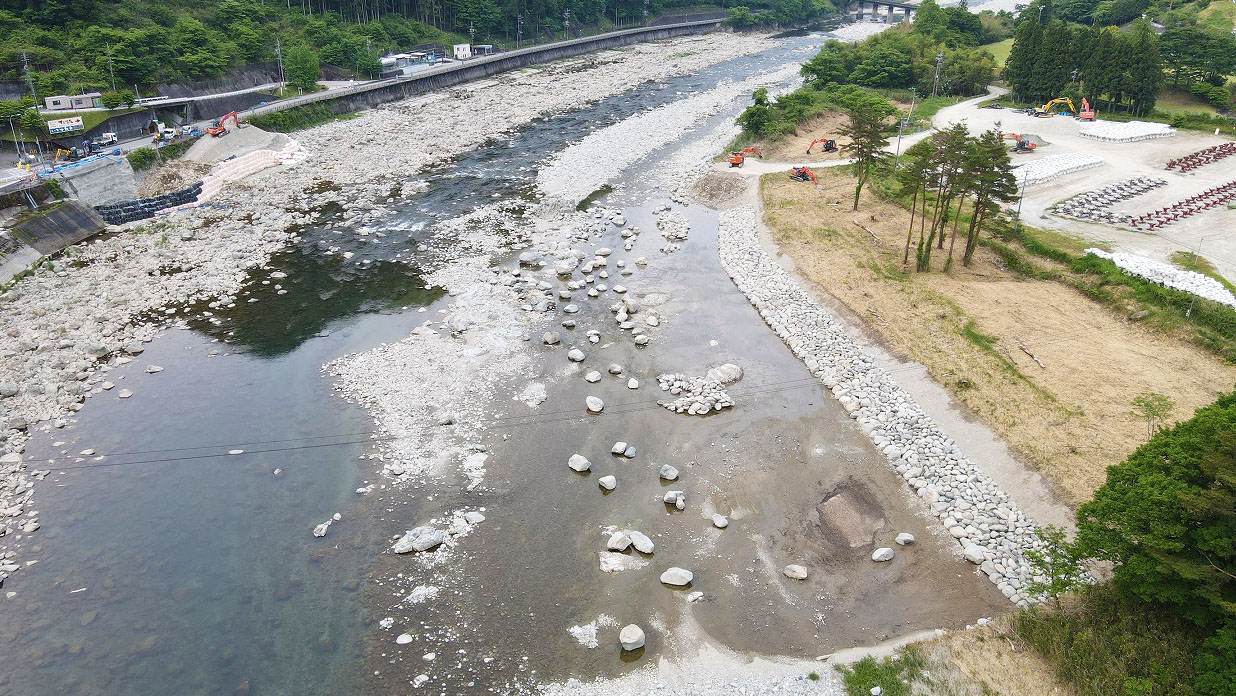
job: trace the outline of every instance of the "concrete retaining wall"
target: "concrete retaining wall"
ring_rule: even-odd
[[[76,201],[66,200],[46,209],[34,212],[4,231],[0,231],[0,284],[6,283],[44,256],[56,253],[105,229],[105,223],[91,208]]]
[[[137,186],[133,171],[126,157],[100,157],[80,165],[57,170],[54,176],[60,180],[62,187],[67,195],[91,206],[101,205],[135,199],[137,195]]]
[[[320,103],[335,113],[348,113],[498,74],[504,72],[550,61],[578,56],[586,53],[649,41],[661,40],[721,29],[723,19],[719,18],[664,26],[644,27],[506,52],[422,72],[408,78],[397,78],[358,86],[352,91],[343,95],[331,94],[301,101],[297,106]],[[256,115],[281,110],[278,104],[265,108],[260,107],[251,112]]]

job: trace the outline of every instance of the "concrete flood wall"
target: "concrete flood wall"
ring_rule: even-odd
[[[33,211],[0,232],[0,284],[6,283],[43,257],[58,252],[71,245],[82,241],[103,230],[106,226],[101,217],[88,206],[74,200],[65,200],[43,209]]]
[[[342,95],[323,95],[319,98],[308,98],[297,105],[322,104],[335,113],[346,113],[492,76],[504,72],[550,61],[578,56],[586,53],[643,42],[667,39],[718,30],[724,19],[717,18],[669,25],[632,29],[501,53],[419,73],[406,78],[398,78],[357,86],[354,90]],[[267,108],[256,108],[255,114],[267,113],[279,110],[278,104]]]

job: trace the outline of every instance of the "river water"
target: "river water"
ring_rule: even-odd
[[[435,246],[435,224],[497,201],[525,202],[532,197],[538,162],[594,129],[713,86],[803,61],[822,39],[805,36],[686,77],[648,84],[572,113],[533,122],[507,140],[486,144],[455,162],[411,179],[406,185],[422,189],[377,229],[343,235],[328,216],[270,263],[288,276],[276,281],[256,271],[234,309],[168,329],[108,378],[135,393],[131,399],[92,397],[70,427],[36,435],[26,454],[33,467],[53,470],[35,492],[42,525],[29,548],[30,565],[4,583],[15,594],[0,613],[0,694],[321,694],[402,691],[421,665],[389,665],[390,636],[376,629],[389,601],[379,581],[398,570],[391,556],[377,556],[403,524],[431,507],[415,499],[398,521],[379,514],[393,500],[354,494],[376,470],[360,456],[369,451],[367,415],[337,398],[319,367],[341,355],[403,337],[439,305],[441,293],[423,288],[413,252],[417,245]],[[547,504],[544,485],[530,461],[498,470],[482,503],[497,507],[460,570],[475,582],[461,582],[452,597],[399,618],[424,623],[420,635],[450,636],[436,649],[452,651],[430,685],[443,694],[513,687],[544,677],[614,674],[631,667],[613,650],[584,651],[564,629],[595,617],[607,605],[616,617],[641,603],[667,625],[676,621],[680,598],[626,578],[601,590],[595,577],[575,583],[595,568],[595,531],[562,534],[555,521],[569,517],[579,529],[594,529],[606,516],[577,503]],[[791,476],[731,462],[741,452],[804,461],[832,456],[882,471],[855,431],[818,427],[818,419],[846,424],[844,413],[815,387],[804,369],[763,325],[716,266],[711,235],[716,213],[691,208],[693,251],[648,272],[684,301],[674,311],[705,323],[674,326],[656,360],[632,353],[622,358],[646,380],[641,399],[655,399],[655,370],[694,370],[714,339],[724,348],[706,357],[756,356],[748,381],[782,386],[736,421],[707,420],[713,448],[697,454],[682,451],[684,421],[669,421],[648,444],[648,455],[698,461],[725,506],[772,520],[756,536],[767,551],[791,543],[801,532],[785,515],[811,503],[805,484],[868,490],[904,528],[927,535],[908,513],[889,512],[898,490],[895,477],[833,469],[827,476],[807,468]],[[736,648],[790,654],[819,648],[807,639],[824,625],[799,609],[806,596],[776,612],[765,610],[773,589],[731,581],[695,617],[706,630]],[[828,625],[849,637],[890,635],[945,619],[915,609],[914,593],[888,591],[888,617],[845,627],[867,595],[849,597]],[[743,543],[713,539],[703,546],[658,538],[658,555],[713,553],[694,562],[706,576],[730,563],[738,572],[760,562]],[[561,442],[549,458],[556,463],[580,436],[565,422],[555,429],[515,431],[509,452],[535,452],[548,438]],[[637,200],[641,177],[636,171],[625,178],[627,215],[655,236],[649,205]],[[644,524],[650,534],[668,534],[674,513],[653,507],[641,517],[627,508],[623,522]],[[966,582],[941,580],[936,589],[946,598],[990,591]],[[668,414],[645,409],[621,427],[650,430]],[[736,102],[727,113],[701,122],[700,132],[734,116],[744,104]],[[320,540],[309,532],[336,512],[342,516]],[[356,253],[352,263],[319,253],[331,245]],[[463,493],[444,491],[434,510],[450,501],[478,504]],[[505,549],[537,549],[494,565]],[[599,429],[587,436],[598,443],[622,434]],[[793,445],[771,434],[774,417]],[[791,630],[777,631],[769,622],[797,621]],[[649,652],[662,645],[656,631],[649,631]],[[102,459],[77,454],[89,448],[110,455]],[[711,269],[687,283],[689,268]],[[654,478],[640,485],[650,494],[660,487]],[[735,621],[736,609],[761,621]],[[563,398],[582,399],[569,384]]]

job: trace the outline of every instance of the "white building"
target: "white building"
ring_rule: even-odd
[[[63,95],[54,96],[45,98],[45,108],[48,110],[68,110],[73,109],[96,108],[102,107],[101,96],[100,92],[92,92],[75,96]]]
[[[458,60],[466,60],[472,58],[472,49],[470,44],[455,44],[453,47],[454,58]]]

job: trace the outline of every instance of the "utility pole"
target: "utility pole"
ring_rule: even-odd
[[[905,119],[902,119],[899,125],[898,135],[893,172],[896,173],[899,162],[903,130],[912,117],[915,106],[916,95],[916,87],[911,87],[910,90],[912,94],[912,101],[909,113]]]
[[[564,41],[567,37],[569,32],[570,25],[569,16],[569,9],[565,9],[563,13],[563,19],[564,17],[563,26],[564,33],[563,35]]]
[[[1026,186],[1029,178],[1028,176],[1023,179],[1016,216],[1015,232],[1020,233],[1021,227],[1021,212]]]
[[[29,66],[27,54],[23,51],[21,54],[23,64],[23,68],[27,84],[34,99],[35,105],[34,107],[36,116],[39,114],[38,107],[38,98]],[[39,157],[40,164],[46,171],[46,163],[41,144],[41,135],[37,130],[34,134],[37,149]],[[41,115],[38,120],[42,122]]]
[[[284,70],[283,59],[281,51],[281,45],[279,37],[276,37],[276,53],[279,69],[279,94],[281,98],[283,96],[284,84],[285,80],[284,75]]]
[[[517,16],[517,48],[521,47],[522,43],[522,28],[524,21],[524,15],[520,12]]]
[[[110,42],[106,42],[107,54],[107,59],[112,90],[114,93],[116,90],[114,72],[111,54]]]

